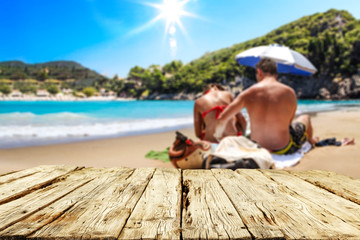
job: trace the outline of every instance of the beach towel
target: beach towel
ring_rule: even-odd
[[[166,149],[162,151],[158,151],[152,150],[148,152],[145,156],[146,158],[151,159],[160,160],[164,162],[170,162],[170,161],[168,153],[169,148],[166,148]]]
[[[214,152],[210,156],[211,160],[207,160],[206,168],[228,168],[232,169],[243,168],[253,168],[268,169],[274,167],[274,162],[270,154],[266,149],[261,147],[257,144],[249,139],[243,136],[235,137],[237,136],[228,136],[221,140],[218,146]]]
[[[311,145],[308,141],[306,141],[299,150],[292,154],[285,155],[271,154],[272,158],[274,161],[276,169],[282,169],[288,167],[294,166],[295,165],[303,158],[304,154],[311,150],[312,146]]]

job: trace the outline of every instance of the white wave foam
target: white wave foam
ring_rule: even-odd
[[[335,104],[323,103],[324,104],[319,103],[321,104],[311,105],[298,105],[298,107],[296,113],[298,114],[302,114],[310,112],[321,112],[334,110],[339,109],[340,106]]]
[[[137,133],[156,131],[177,128],[175,127],[191,126],[193,122],[192,118],[167,119],[157,119],[135,120],[131,121],[101,122],[99,120],[95,123],[89,123],[78,125],[38,125],[34,124],[30,125],[16,125],[0,126],[0,147],[8,147],[20,142],[27,142],[27,145],[31,145],[31,142],[36,142],[46,140],[58,140],[60,139],[65,140],[91,138],[111,136],[122,136]]]
[[[33,113],[27,112],[23,113],[17,112],[13,112],[15,113],[0,114],[0,126],[16,126],[39,125],[76,125],[84,123],[89,123],[96,122],[98,119],[81,114],[67,112],[48,114],[38,115]]]

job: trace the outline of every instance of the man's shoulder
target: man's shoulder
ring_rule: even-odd
[[[295,93],[294,89],[287,85],[278,81],[275,82],[271,84],[271,87],[274,88],[285,91],[293,93]]]
[[[292,89],[290,86],[278,81],[277,83],[281,86],[284,86],[282,87]]]
[[[284,90],[289,92],[290,93],[295,94],[295,90],[289,86],[285,84],[279,82],[279,83],[284,89]]]
[[[287,93],[293,95],[295,95],[295,91],[290,87],[284,84],[279,82],[275,82],[263,84],[262,82],[259,82],[253,85],[249,88],[244,91],[244,95],[249,95],[251,96],[255,94],[262,93],[271,93],[278,92],[279,94],[282,93]]]
[[[262,90],[266,89],[266,87],[263,83],[259,82],[258,82],[254,84],[250,87],[245,90],[244,93],[249,94],[260,91],[264,91]]]

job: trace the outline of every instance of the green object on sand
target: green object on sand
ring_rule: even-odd
[[[164,162],[170,162],[169,156],[168,153],[169,148],[164,149],[166,150],[160,151],[156,151],[152,150],[148,152],[145,156],[146,158],[160,160]]]

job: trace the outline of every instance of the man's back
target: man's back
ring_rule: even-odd
[[[245,107],[249,115],[251,131],[251,139],[255,141],[261,146],[277,154],[288,154],[295,153],[307,139],[312,144],[316,142],[312,137],[312,128],[309,115],[305,115],[301,116],[294,120],[297,106],[296,96],[294,90],[284,84],[277,82],[277,66],[275,62],[268,58],[262,58],[256,65],[256,78],[258,83],[241,93],[236,98],[222,114],[218,117],[214,135],[216,139],[222,139],[225,122],[234,115]]]
[[[269,77],[260,82],[259,82],[244,92],[244,105],[249,114],[251,129],[251,139],[255,141],[262,146],[270,150],[274,150],[281,149],[289,143],[290,138],[289,131],[289,127],[294,117],[297,105],[296,96],[293,90],[289,87],[276,81],[277,79]]]

